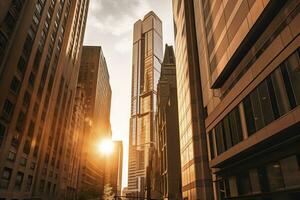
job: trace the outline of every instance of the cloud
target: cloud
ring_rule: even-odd
[[[143,0],[92,0],[90,6],[88,26],[92,26],[103,33],[107,34],[111,34],[114,36],[119,36],[127,32],[131,31],[134,22],[141,17],[147,12],[151,9],[148,2]]]

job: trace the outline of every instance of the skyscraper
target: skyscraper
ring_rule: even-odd
[[[177,82],[178,104],[179,122],[180,144],[181,163],[182,183],[182,190],[183,198],[192,199],[212,199],[212,183],[208,160],[207,152],[205,128],[204,120],[205,116],[205,111],[202,100],[202,95],[200,75],[199,62],[195,24],[194,10],[193,5],[193,0],[173,0],[173,9],[175,36],[175,49]]]
[[[70,138],[70,120],[72,115],[78,76],[81,52],[89,1],[54,0],[48,1],[43,0],[31,1],[11,0],[13,1],[1,1],[0,12],[0,102],[1,113],[0,126],[0,198],[15,199],[28,199],[32,198],[47,199],[61,199],[66,197],[69,186],[67,179],[70,171],[68,160],[68,153]]]
[[[160,174],[160,192],[164,199],[181,199],[182,196],[181,191],[181,183],[180,150],[179,128],[178,113],[177,88],[176,75],[176,68],[174,51],[172,46],[165,45],[165,50],[164,57],[161,69],[161,74],[158,85],[157,90],[157,115],[156,119],[157,127],[157,131],[156,131],[158,142],[157,140],[158,148],[158,156],[160,164],[158,166]]]
[[[184,6],[179,13],[185,12],[193,13],[195,22],[191,24],[195,30],[195,37],[189,36],[197,46],[197,54],[199,58],[198,71],[201,77],[200,88],[203,98],[206,137],[208,146],[209,165],[213,174],[214,199],[280,199],[295,200],[300,198],[300,175],[299,170],[300,164],[299,137],[296,133],[300,131],[299,118],[300,52],[299,48],[300,18],[300,1],[266,1],[262,0],[228,1],[183,1],[190,2],[190,6]],[[183,43],[177,40],[180,36],[176,36],[176,53],[182,52],[180,47]],[[177,9],[174,9],[174,15],[178,17]],[[177,18],[177,29],[179,23]]]
[[[80,175],[80,186],[81,194],[85,194],[90,193],[95,195],[93,198],[101,196],[100,192],[103,190],[104,184],[105,162],[104,164],[105,159],[98,151],[97,146],[100,141],[105,138],[111,138],[110,116],[111,98],[111,89],[108,70],[105,58],[101,46],[84,46],[83,48],[78,82],[82,85],[85,91],[86,99],[86,121],[88,122],[85,127],[84,150],[82,158],[82,163]]]
[[[145,15],[144,20],[139,20],[134,24],[133,39],[132,79],[131,108],[129,143],[128,191],[143,194],[145,187],[146,168],[148,164],[149,150],[154,143],[154,135],[155,123],[154,121],[156,109],[156,88],[160,74],[163,47],[162,44],[162,22],[152,11]]]
[[[300,28],[300,1],[242,1],[237,4],[230,2],[223,2],[219,5],[213,5],[203,2],[194,2],[195,8],[198,46],[203,48],[198,54],[202,59],[200,66],[203,83],[204,104],[207,108],[208,115],[206,119],[206,132],[209,139],[210,165],[214,171],[215,196],[221,198],[241,198],[246,195],[251,199],[299,199],[300,195],[299,150],[300,143],[296,133],[300,130],[299,123],[300,115],[296,114],[300,108],[298,99],[300,80],[299,38]],[[217,21],[216,15],[221,16]],[[213,8],[217,12],[212,12]]]

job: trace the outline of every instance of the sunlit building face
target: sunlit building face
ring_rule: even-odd
[[[129,149],[129,170],[128,187],[130,191],[138,190],[143,191],[146,170],[146,166],[148,165],[148,152],[149,145],[144,145],[154,140],[154,115],[156,108],[156,89],[160,73],[160,65],[162,58],[162,22],[152,11],[144,17],[143,21],[141,20],[137,21],[134,26],[132,70],[132,83],[131,106]]]

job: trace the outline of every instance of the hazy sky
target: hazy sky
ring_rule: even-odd
[[[123,171],[123,186],[127,186],[128,163],[128,139],[129,129],[130,107],[131,82],[132,48],[132,36],[133,24],[139,19],[143,19],[145,14],[152,10],[158,15],[163,22],[163,43],[173,44],[173,24],[171,0],[90,0],[90,4],[84,43],[83,45],[102,46],[107,63],[110,76],[110,82],[112,89],[111,126],[112,124],[113,139],[122,140],[124,148]]]

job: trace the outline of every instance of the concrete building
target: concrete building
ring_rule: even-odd
[[[1,111],[0,124],[0,199],[67,199],[68,192],[72,192],[76,189],[67,178],[70,173],[69,159],[70,125],[76,91],[82,45],[89,2],[88,0],[78,1],[65,0],[55,1],[36,0],[32,1],[9,0],[0,2],[0,107]]]
[[[149,163],[149,150],[154,141],[154,135],[155,125],[154,121],[156,109],[156,86],[159,80],[162,57],[162,22],[152,11],[145,15],[144,20],[139,20],[134,24],[133,39],[132,77],[131,110],[130,124],[129,143],[128,190],[134,193],[134,195],[144,195],[145,189],[145,183],[146,169]]]
[[[91,195],[95,198],[100,196],[104,186],[105,161],[105,157],[100,154],[97,147],[102,139],[107,138],[111,138],[110,116],[111,98],[111,87],[109,81],[109,74],[105,58],[101,46],[83,46],[80,70],[78,81],[84,88],[86,96],[86,119],[87,123],[85,129],[85,135],[83,148],[84,148],[80,176],[80,189],[82,195]]]
[[[107,160],[107,167],[105,173],[107,175],[107,179],[106,184],[109,184],[112,188],[114,194],[118,196],[121,196],[122,194],[122,190],[121,192],[122,186],[122,177],[123,157],[123,145],[122,141],[113,141],[114,146],[114,150],[113,155],[108,157]]]
[[[172,46],[165,45],[165,49],[164,58],[162,64],[161,70],[161,74],[157,88],[157,117],[156,115],[157,130],[156,132],[158,140],[158,156],[160,163],[158,166],[160,174],[160,192],[164,199],[182,199],[181,189],[180,147],[179,131],[178,110],[177,94],[176,69],[174,50]]]
[[[193,5],[193,0],[173,0],[173,9],[175,36],[175,48],[177,83],[178,105],[180,144],[181,164],[182,184],[182,191],[183,199],[212,199],[212,180],[208,161],[206,139],[204,119],[205,117],[205,109],[203,105],[200,75],[199,62],[195,24],[195,21]]]
[[[196,1],[188,0],[189,6],[185,6],[182,0],[181,5],[182,9],[175,5],[181,1],[174,1],[174,14],[178,33],[176,37],[176,53],[181,54],[183,42],[178,41],[180,37],[178,16],[182,13],[194,13],[195,22],[185,21],[195,28],[196,36],[189,36],[190,40],[194,40],[197,45],[196,56],[200,57],[197,71],[201,76],[201,81],[197,90],[202,90],[203,100],[206,136],[208,147],[209,164],[213,172],[214,194],[214,199],[250,199],[295,200],[300,198],[300,176],[299,169],[300,141],[297,133],[300,129],[299,101],[300,69],[299,49],[300,43],[300,1],[285,1],[251,0],[237,1]],[[185,34],[189,34],[187,29]],[[191,56],[195,54],[187,54]]]

